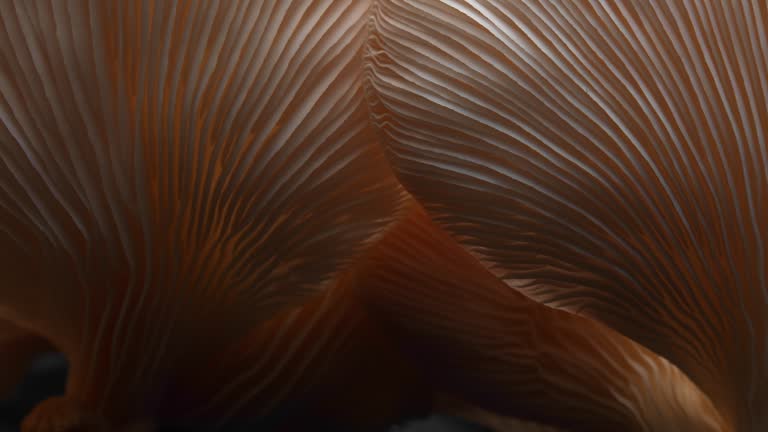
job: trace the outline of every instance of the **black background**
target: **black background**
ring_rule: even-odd
[[[0,432],[18,432],[18,425],[23,418],[35,405],[49,396],[62,394],[65,388],[66,372],[66,361],[59,355],[47,355],[35,362],[14,398],[8,401],[0,402]],[[484,429],[453,419],[435,416],[430,418],[407,422],[401,425],[393,425],[389,432],[483,432]],[[236,427],[222,432],[241,432]],[[161,430],[157,432],[187,432],[174,430]],[[263,432],[258,431],[248,428],[248,432]]]

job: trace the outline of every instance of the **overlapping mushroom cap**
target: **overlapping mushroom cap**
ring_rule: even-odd
[[[24,425],[27,431],[56,427],[50,418],[81,423],[71,411],[86,411],[121,422],[151,406],[145,395],[159,393],[164,374],[180,356],[212,351],[230,342],[281,307],[295,303],[319,289],[393,217],[401,194],[368,126],[368,113],[360,83],[367,3],[353,0],[331,1],[115,1],[83,0],[31,2],[10,0],[0,4],[0,274],[0,309],[2,315],[47,337],[68,355],[72,364],[68,398],[48,402]]]
[[[364,43],[367,38],[368,102],[400,179],[432,215],[496,274],[489,273],[423,219],[417,231],[372,254],[355,277],[367,278],[375,303],[429,353],[448,353],[434,374],[450,373],[471,362],[475,368],[456,387],[494,409],[541,418],[549,400],[564,404],[563,424],[585,418],[620,427],[761,430],[768,426],[766,237],[768,216],[765,130],[768,102],[766,5],[758,1],[702,2],[682,0],[626,1],[380,0],[367,29],[369,1],[301,0],[185,1],[7,0],[0,11],[0,316],[48,338],[68,355],[73,367],[66,397],[48,400],[25,421],[24,431],[148,429],[156,398],[162,399],[178,362],[209,358],[285,307],[297,304],[327,284],[396,216],[401,194],[371,130],[361,83]],[[707,401],[679,370],[637,345],[588,320],[527,302],[509,287],[549,305],[598,319],[672,361],[709,395],[727,424],[721,426]],[[282,320],[251,333],[268,345]],[[539,388],[541,399],[506,398],[529,385]],[[435,291],[397,291],[408,286],[401,272]],[[296,379],[304,369],[274,369]],[[245,390],[244,399],[272,395]],[[428,240],[421,256],[412,243]]]
[[[768,121],[768,12],[765,2],[744,0],[720,1],[655,0],[645,1],[381,0],[373,13],[368,58],[370,96],[376,119],[400,180],[430,212],[497,274],[533,298],[570,311],[594,317],[669,359],[693,379],[738,430],[764,430],[768,425],[768,291],[766,255],[768,240],[768,145],[765,138]]]
[[[508,287],[430,220],[418,203],[411,202],[405,217],[391,225],[360,259],[339,277],[331,289],[300,307],[282,312],[206,362],[203,375],[196,367],[177,375],[169,402],[181,418],[194,416],[195,421],[288,418],[277,423],[291,430],[318,427],[336,430],[374,430],[420,412],[426,412],[435,393],[472,402],[485,411],[437,398],[434,408],[439,412],[470,417],[500,428],[517,427],[516,417],[560,426],[569,431],[728,431],[709,399],[674,366],[630,340],[589,319],[543,306]]]
[[[522,418],[556,426],[571,431],[725,431],[729,430],[707,397],[676,367],[643,347],[590,319],[544,306],[511,289],[486,269],[453,239],[435,225],[418,205],[414,205],[405,219],[393,225],[356,268],[358,283],[372,308],[398,331],[398,339],[430,378],[435,390],[460,398],[499,415]]]

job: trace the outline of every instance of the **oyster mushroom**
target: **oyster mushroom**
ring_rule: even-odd
[[[68,357],[71,366],[66,395],[46,400],[25,419],[22,431],[116,430],[149,424],[156,398],[161,398],[175,365],[216,353],[277,312],[316,293],[390,221],[401,195],[368,124],[368,114],[360,83],[367,3],[356,1],[307,0],[183,1],[8,1],[0,5],[0,316],[49,339]]]
[[[491,273],[450,236],[435,225],[418,205],[414,205],[405,219],[393,225],[356,267],[358,282],[371,308],[393,325],[406,350],[428,375],[435,391],[456,397],[498,415],[530,420],[574,431],[726,431],[730,430],[710,401],[683,373],[669,362],[596,321],[542,305],[511,288]]]
[[[538,0],[416,1],[381,0],[372,15],[368,60],[369,87],[374,115],[400,180],[433,216],[500,277],[533,298],[559,308],[597,319],[668,359],[700,386],[733,429],[744,431],[768,430],[768,311],[768,193],[766,127],[768,123],[768,9],[765,2],[745,0],[561,1]]]

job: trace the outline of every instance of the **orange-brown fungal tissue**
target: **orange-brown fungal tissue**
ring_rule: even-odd
[[[153,416],[153,398],[164,392],[176,364],[220,351],[280,310],[300,304],[326,286],[394,216],[401,194],[371,129],[361,81],[368,3],[357,1],[105,1],[97,0],[41,1],[11,0],[0,3],[0,259],[0,309],[2,316],[47,338],[68,357],[71,367],[66,396],[41,404],[22,425],[25,432],[64,430],[70,427],[118,429],[144,423]]]
[[[482,414],[482,410],[454,410],[460,414],[481,414],[476,417],[503,426],[503,417],[520,418],[573,431],[726,431],[730,430],[708,397],[675,366],[636,343],[595,321],[537,303],[511,288],[490,272],[449,235],[432,222],[420,206],[414,204],[407,216],[391,228],[361,262],[357,270],[359,283],[372,309],[398,333],[402,346],[429,379],[435,393],[445,393],[496,415]]]
[[[768,429],[768,8],[764,0],[571,0],[0,0],[0,355],[0,391],[12,389],[31,358],[48,349],[62,350],[70,365],[66,394],[46,399],[25,418],[22,432],[146,432],[168,417],[219,422],[268,418],[288,408],[336,428],[384,427],[399,416],[451,409],[503,431],[520,419],[566,430],[761,432]],[[364,393],[370,387],[379,389],[376,400]],[[441,405],[440,396],[460,402]]]
[[[373,116],[399,179],[431,215],[509,286],[551,306],[596,319],[669,360],[704,391],[729,424],[738,431],[768,430],[768,186],[766,128],[768,124],[767,10],[765,1],[714,1],[656,0],[642,1],[493,1],[381,0],[372,11],[366,68]]]

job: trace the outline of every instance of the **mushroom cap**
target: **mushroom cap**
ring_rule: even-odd
[[[205,361],[202,367],[195,363],[176,376],[167,400],[176,404],[170,415],[194,416],[194,422],[226,419],[238,423],[249,419],[282,423],[283,415],[293,427],[322,424],[335,430],[366,430],[391,424],[408,415],[426,411],[435,390],[473,402],[475,406],[438,404],[438,410],[507,428],[517,425],[516,417],[559,426],[572,431],[728,431],[710,401],[685,375],[665,360],[597,322],[539,304],[507,286],[429,219],[422,207],[411,201],[403,218],[392,225],[356,264],[339,276],[334,286],[302,306],[281,312],[229,348]]]
[[[354,0],[136,1],[79,0],[34,2],[15,0],[0,4],[0,259],[0,314],[45,335],[69,356],[74,368],[69,388],[103,408],[122,385],[122,394],[137,396],[150,390],[181,356],[216,351],[283,308],[298,304],[324,288],[394,217],[402,195],[371,129],[361,81],[368,3]]]
[[[680,370],[664,359],[596,321],[537,303],[511,288],[491,273],[448,234],[434,224],[419,205],[413,204],[407,216],[390,228],[356,268],[358,283],[368,305],[395,329],[406,350],[427,375],[435,391],[448,394],[502,416],[526,419],[575,431],[724,431],[729,430],[708,398]]]
[[[718,2],[677,0],[617,1],[480,0],[476,1],[381,0],[373,13],[367,60],[369,101],[398,178],[432,215],[497,275],[534,299],[565,310],[595,318],[670,360],[695,381],[739,430],[764,430],[768,425],[768,267],[765,260],[768,241],[768,145],[765,138],[768,121],[768,11],[764,2],[741,0]]]

